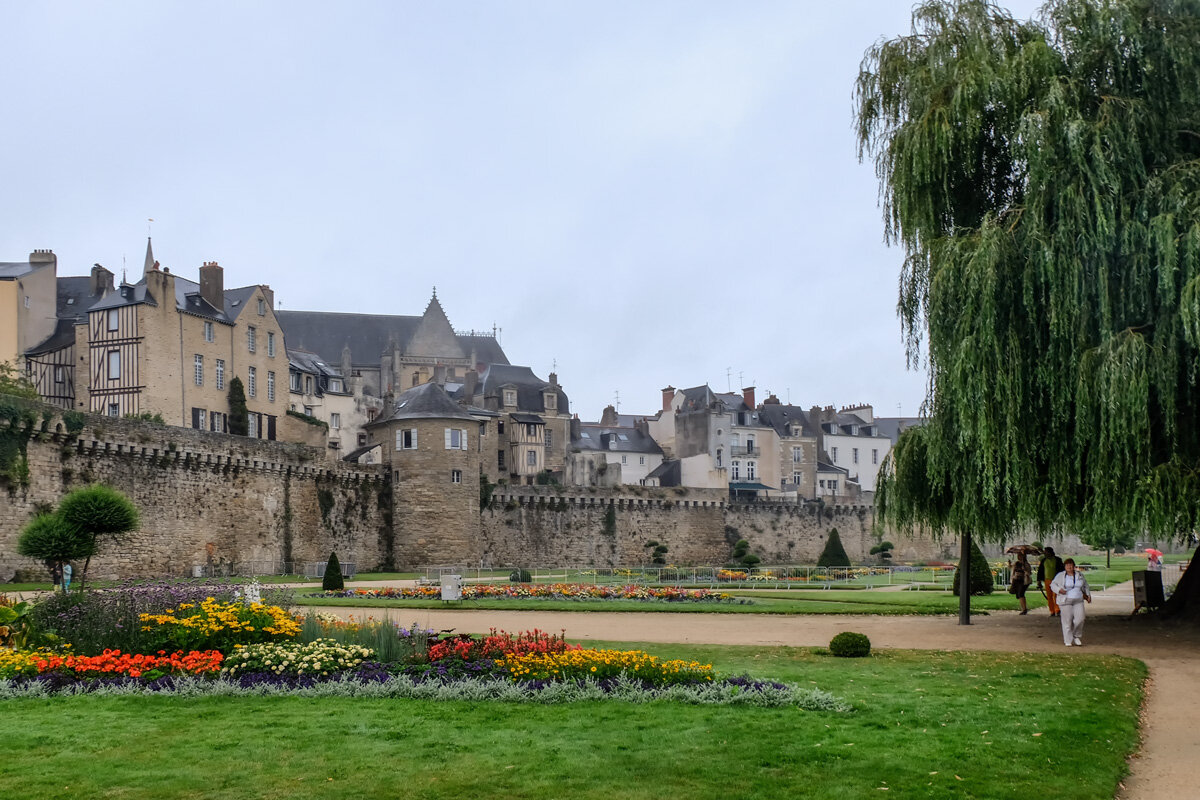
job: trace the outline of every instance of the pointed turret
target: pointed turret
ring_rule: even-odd
[[[144,269],[143,278],[149,273],[157,269],[157,263],[153,257],[151,238],[147,236],[147,247],[144,265]]]

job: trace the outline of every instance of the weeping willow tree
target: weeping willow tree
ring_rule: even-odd
[[[937,0],[916,6],[910,35],[877,43],[865,56],[855,92],[860,157],[873,159],[880,182],[887,241],[904,249],[898,307],[911,365],[929,370],[928,425],[903,434],[881,478],[877,500],[882,518],[905,530],[920,525],[998,541],[1020,531],[1075,531],[1086,538],[1121,529],[1159,536],[1185,536],[1196,530],[1200,515],[1200,4],[1195,0],[1050,0],[1034,21],[1018,21],[990,2]],[[1200,606],[1200,570],[1194,562],[1178,589],[1176,606]]]

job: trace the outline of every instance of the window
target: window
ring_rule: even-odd
[[[747,480],[756,480],[756,461],[747,461]]]
[[[420,381],[420,376],[418,372],[414,372],[412,376],[412,381],[411,386],[415,387],[419,385]]]
[[[505,460],[505,451],[498,451],[498,467],[499,471],[503,473],[506,469]]]
[[[257,394],[257,381],[256,368],[252,366],[248,368],[248,379],[247,390],[249,398],[255,398]]]
[[[275,402],[275,371],[268,371],[267,376],[267,393],[269,402]]]
[[[639,465],[645,466],[645,456],[639,456]]]
[[[194,357],[194,382],[196,386],[203,386],[203,356],[197,353]]]
[[[803,447],[792,447],[792,457],[793,463],[800,464],[798,463],[803,463]]]
[[[329,391],[338,392],[344,392],[342,379],[330,378],[328,387]]]
[[[452,483],[458,484],[462,483],[462,470],[452,470],[451,475],[451,479]]]
[[[119,309],[110,309],[107,313],[107,331],[117,331],[119,328]]]
[[[740,480],[740,461],[735,460],[731,462],[731,478],[734,480]]]
[[[823,480],[819,480],[819,487],[822,488],[822,489],[826,487],[826,481],[822,479]]]
[[[359,432],[357,436],[357,444],[360,448],[367,445],[367,434],[363,432]]]
[[[192,428],[200,430],[205,430],[207,427],[207,414],[205,409],[199,408],[192,408]]]
[[[340,413],[330,413],[330,429],[340,429],[341,426]]]
[[[497,433],[502,435],[504,432],[504,428],[505,424],[504,421],[497,421]]]
[[[416,429],[406,429],[396,431],[396,449],[413,450],[417,450],[418,437]]]
[[[308,416],[314,416],[314,407],[309,405],[305,405],[303,409],[303,413]]]
[[[536,439],[538,431],[538,425],[532,423],[528,423],[526,432],[528,437]]]
[[[210,321],[206,321],[203,323],[204,341],[211,343],[215,341],[214,324]]]
[[[838,447],[832,447],[830,452],[832,461],[836,464],[838,459]]]
[[[25,294],[23,302],[25,308],[30,308],[31,304],[31,300],[29,296]]]
[[[797,471],[792,473],[792,483],[797,486],[802,482],[802,473]]]
[[[250,413],[247,418],[248,420],[248,436],[251,438],[259,438],[259,415],[255,413]]]
[[[65,372],[64,367],[60,365],[56,365],[54,368],[54,382],[57,384],[65,383]]]
[[[557,406],[557,394],[552,392],[548,392],[544,394],[545,408],[548,410],[555,410]]]
[[[222,391],[225,387],[225,363],[223,359],[216,359],[215,372],[216,388]]]
[[[265,312],[266,308],[264,299],[260,298],[257,301],[257,312],[259,316],[265,316]]]
[[[622,465],[623,465],[627,464],[627,456],[623,454],[621,457],[621,461]]]
[[[107,415],[111,417],[119,417],[119,403],[109,403]]]
[[[545,446],[549,449],[552,447],[553,433],[551,429],[548,426],[545,431]]]
[[[116,350],[110,350],[107,356],[107,375],[109,380],[118,380],[121,376],[121,365],[120,352]]]
[[[210,415],[210,429],[214,432],[224,432],[225,428],[225,414],[218,412],[212,412]]]
[[[275,357],[276,352],[275,345],[275,336],[274,332],[267,332],[267,353],[269,357]]]
[[[753,436],[747,436],[746,445],[748,454],[753,454],[755,441]]]
[[[313,380],[311,376],[305,376],[304,381],[305,390],[305,394],[313,394]]]
[[[256,352],[256,328],[253,326],[249,326],[247,330],[248,351],[252,353]]]
[[[878,449],[872,449],[872,464],[878,464]]]
[[[301,374],[292,370],[290,373],[290,387],[291,391],[299,392],[301,389]]]
[[[829,483],[829,487],[832,492],[836,494],[838,487],[838,480],[830,480]]]
[[[527,453],[527,465],[531,467],[536,467],[538,463],[536,450],[528,450]]]
[[[504,405],[509,406],[516,406],[516,390],[504,390],[503,396],[504,398]]]
[[[852,448],[852,461],[855,465],[859,463],[859,448]]]

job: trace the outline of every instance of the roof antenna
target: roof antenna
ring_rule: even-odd
[[[614,398],[615,410],[619,413],[620,405],[620,397],[619,390],[614,391]]]
[[[731,367],[727,367],[727,392],[732,392],[731,385]]]

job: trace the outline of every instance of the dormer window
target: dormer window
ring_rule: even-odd
[[[517,403],[517,394],[515,390],[507,389],[503,391],[503,400],[505,406],[515,406]]]
[[[260,298],[257,301],[257,312],[259,316],[265,316],[265,312],[266,308],[264,299]]]

